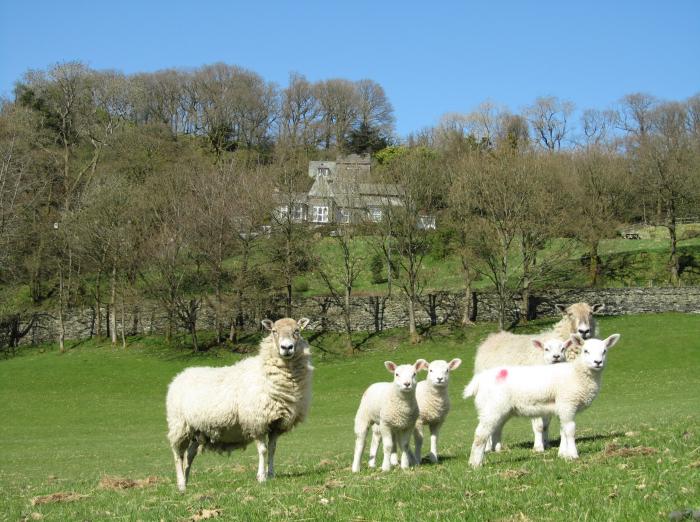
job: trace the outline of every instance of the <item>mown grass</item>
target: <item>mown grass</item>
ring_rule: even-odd
[[[466,463],[476,421],[473,403],[459,398],[463,385],[469,380],[475,346],[494,326],[483,324],[465,331],[439,327],[426,332],[426,341],[414,347],[406,343],[402,329],[373,336],[358,334],[363,352],[351,357],[340,354],[340,339],[331,335],[311,336],[315,357],[314,399],[309,420],[280,440],[276,465],[278,476],[262,486],[255,481],[256,457],[253,446],[227,457],[208,453],[196,459],[187,494],[176,493],[172,457],[165,438],[164,397],[168,381],[182,368],[193,365],[226,365],[242,357],[223,350],[201,354],[165,347],[158,338],[133,339],[126,351],[91,341],[79,344],[61,356],[54,348],[29,349],[13,359],[0,361],[0,438],[3,452],[0,461],[0,520],[196,520],[196,516],[215,515],[222,520],[650,520],[666,518],[671,511],[689,507],[700,508],[700,337],[700,315],[663,314],[602,318],[602,333],[620,332],[623,338],[611,354],[601,393],[589,410],[577,417],[579,461],[561,461],[553,448],[543,455],[532,453],[529,422],[523,418],[511,421],[503,432],[507,451],[487,457],[484,468],[472,471]],[[389,379],[382,361],[410,362],[420,356],[428,359],[462,357],[466,364],[454,373],[450,389],[454,406],[441,437],[442,463],[386,473],[366,469],[366,454],[361,473],[354,475],[349,470],[353,448],[352,420],[363,389],[371,382]],[[101,488],[98,483],[106,476],[139,479],[153,478],[145,486],[122,489]],[[33,505],[32,499],[56,493],[76,493],[84,497]]]

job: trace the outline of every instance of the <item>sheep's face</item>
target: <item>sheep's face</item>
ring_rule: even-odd
[[[578,336],[574,336],[574,342],[581,346],[581,353],[579,357],[584,365],[588,368],[594,371],[601,371],[604,367],[606,362],[607,352],[610,348],[616,344],[620,337],[620,334],[614,334],[603,340],[597,339],[587,339],[584,341]]]
[[[385,361],[385,366],[389,372],[393,373],[394,377],[393,383],[401,393],[410,393],[415,391],[416,383],[416,378],[417,372],[427,366],[427,361],[420,359],[413,364],[396,365],[393,361]]]
[[[533,344],[535,347],[543,352],[544,364],[554,364],[566,361],[566,349],[570,347],[573,342],[573,338],[566,341],[562,341],[558,339],[548,339],[544,341],[533,339]]]
[[[284,318],[273,322],[268,319],[262,320],[262,325],[269,331],[276,349],[280,357],[284,359],[291,359],[302,352],[304,348],[298,348],[298,344],[301,339],[301,331],[309,324],[309,319],[303,318],[297,321],[290,318]]]
[[[592,306],[586,303],[580,302],[567,307],[565,305],[555,304],[556,307],[570,323],[570,332],[579,335],[584,339],[590,338],[595,335],[596,325],[593,315],[603,310],[604,304],[596,304]]]
[[[427,365],[428,375],[428,380],[434,387],[446,387],[448,384],[450,371],[457,369],[461,364],[461,359],[455,358],[449,362],[442,360],[436,360],[431,362]]]

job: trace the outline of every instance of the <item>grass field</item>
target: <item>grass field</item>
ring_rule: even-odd
[[[188,492],[180,495],[175,488],[173,460],[165,438],[164,398],[168,382],[182,368],[193,365],[226,365],[241,357],[220,351],[197,355],[163,346],[157,338],[134,339],[126,351],[87,341],[61,356],[54,348],[31,349],[12,359],[0,361],[0,430],[0,520],[202,520],[208,517],[223,520],[664,520],[674,510],[700,506],[700,315],[662,314],[601,318],[602,334],[622,333],[622,339],[610,354],[601,393],[590,409],[577,417],[579,461],[569,462],[556,458],[556,447],[541,455],[530,451],[532,437],[527,419],[513,419],[504,430],[505,453],[487,456],[484,468],[472,471],[466,463],[476,421],[473,403],[458,398],[470,375],[475,346],[494,326],[482,324],[465,332],[441,328],[429,331],[424,342],[414,347],[405,343],[406,332],[398,330],[367,338],[361,354],[351,357],[336,354],[336,336],[311,337],[315,360],[314,398],[309,420],[279,442],[276,463],[278,477],[262,485],[255,481],[257,458],[253,445],[228,457],[208,453],[195,460]],[[450,390],[454,406],[441,435],[441,463],[385,473],[366,469],[366,454],[360,474],[349,473],[353,447],[352,420],[363,389],[371,382],[390,379],[382,361],[413,362],[418,356],[428,359],[462,357],[466,364],[454,373]],[[114,477],[142,482],[114,482]],[[557,439],[558,424],[553,422],[553,437]]]

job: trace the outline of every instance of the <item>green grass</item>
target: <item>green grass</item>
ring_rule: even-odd
[[[570,463],[557,458],[555,448],[543,454],[532,454],[529,420],[513,419],[503,431],[507,452],[487,456],[484,468],[472,471],[466,463],[476,421],[473,402],[458,397],[470,377],[475,346],[494,326],[483,324],[466,331],[438,327],[426,333],[426,341],[416,346],[407,345],[403,329],[372,336],[357,334],[363,351],[354,357],[342,356],[339,337],[328,334],[312,338],[316,368],[312,409],[308,421],[279,441],[276,463],[278,477],[261,486],[254,480],[257,460],[253,446],[227,457],[208,453],[196,459],[187,494],[176,493],[172,458],[165,436],[164,400],[167,383],[182,368],[193,365],[226,365],[242,357],[222,350],[199,355],[166,347],[156,338],[135,339],[125,351],[94,342],[81,343],[61,356],[54,348],[28,349],[15,358],[0,361],[0,440],[3,446],[0,461],[0,520],[33,519],[58,520],[188,520],[202,509],[220,509],[219,520],[631,520],[666,519],[670,511],[690,507],[700,508],[700,340],[700,315],[663,314],[602,318],[602,333],[621,332],[622,340],[611,352],[601,394],[591,408],[577,417],[579,460]],[[428,359],[462,357],[466,364],[454,373],[450,389],[454,405],[441,437],[442,462],[407,471],[368,471],[364,455],[362,472],[354,476],[349,470],[353,447],[352,420],[363,389],[371,382],[390,379],[382,364],[387,358],[402,363],[420,357]],[[97,487],[104,475],[158,480],[142,488],[114,490]],[[79,499],[31,506],[33,497],[68,491],[86,496]],[[628,448],[632,456],[608,455],[616,447]],[[540,321],[529,329],[544,327]]]

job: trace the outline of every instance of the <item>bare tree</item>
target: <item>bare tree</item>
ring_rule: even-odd
[[[555,151],[560,149],[564,141],[568,139],[569,135],[568,121],[574,109],[573,103],[553,96],[537,98],[533,104],[525,109],[524,113],[532,127],[535,141],[544,148],[549,151]]]

